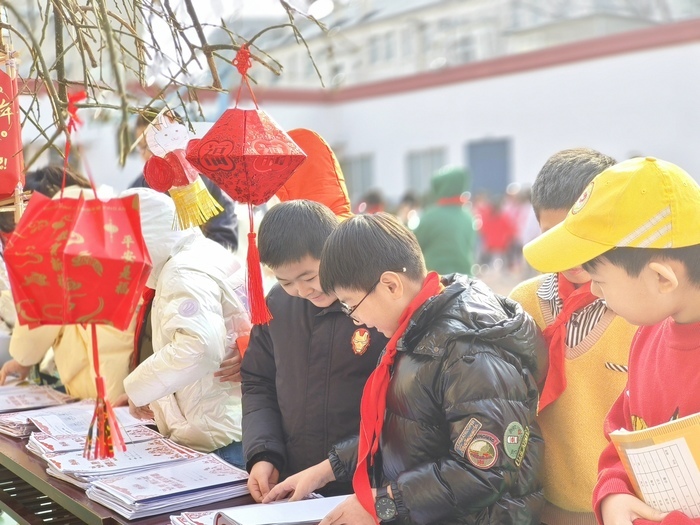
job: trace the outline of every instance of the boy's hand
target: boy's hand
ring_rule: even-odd
[[[353,494],[331,511],[318,525],[376,525],[374,518],[364,509],[357,498],[357,496]]]
[[[241,374],[240,374],[242,359],[239,351],[237,347],[233,347],[234,355],[230,358],[223,361],[222,362],[217,372],[214,373],[215,377],[219,377],[221,382],[229,381],[230,382],[241,383]]]
[[[661,522],[668,513],[660,511],[651,507],[635,496],[628,494],[613,494],[604,498],[601,504],[601,513],[603,521],[603,525],[632,525],[633,521],[640,518],[656,522]]]
[[[17,376],[19,380],[23,380],[27,378],[32,367],[26,367],[20,364],[16,360],[12,359],[3,364],[2,368],[0,370],[0,385],[4,385],[9,375],[10,376]]]
[[[292,476],[275,486],[263,499],[262,503],[267,503],[288,497],[290,501],[297,501],[302,499],[315,490],[324,486],[335,479],[329,459],[324,461]]]
[[[134,417],[138,419],[154,419],[154,414],[148,405],[140,407],[137,407],[129,397],[128,401],[129,409],[130,414]]]
[[[265,461],[259,461],[253,465],[249,476],[247,485],[251,495],[256,502],[260,503],[263,499],[277,483],[279,479],[279,472],[272,463]]]

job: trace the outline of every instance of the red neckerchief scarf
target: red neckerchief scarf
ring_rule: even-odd
[[[361,401],[361,414],[358,451],[358,461],[356,470],[353,477],[353,489],[364,509],[377,520],[374,498],[372,494],[368,470],[368,464],[373,464],[373,457],[378,450],[386,406],[386,398],[390,377],[390,370],[397,352],[397,343],[405,332],[414,313],[430,298],[440,293],[443,288],[437,272],[430,272],[425,279],[421,290],[403,312],[399,320],[399,326],[389,341],[379,364],[369,377],[365,385]]]
[[[567,280],[560,272],[557,277],[559,297],[562,301],[562,309],[552,324],[546,327],[543,332],[549,353],[549,364],[547,376],[539,402],[539,408],[540,412],[562,394],[566,387],[565,367],[567,324],[575,312],[598,299],[590,290],[590,281],[577,289],[574,284]]]

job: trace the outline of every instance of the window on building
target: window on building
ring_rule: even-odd
[[[314,66],[314,64],[310,58],[306,57],[304,69],[304,75],[305,79],[311,79],[316,76],[317,76],[316,70]]]
[[[466,144],[465,151],[466,163],[472,175],[472,181],[471,190],[473,194],[484,193],[492,195],[500,195],[504,193],[510,180],[511,148],[511,139],[507,138],[500,139],[490,139],[470,142]]]
[[[402,58],[407,59],[411,58],[414,54],[414,37],[415,32],[414,28],[410,27],[408,28],[404,28],[401,32],[401,54]]]
[[[373,157],[371,154],[345,157],[340,163],[345,179],[349,195],[352,203],[358,202],[361,197],[370,189],[374,186]]]
[[[457,39],[452,49],[453,59],[458,63],[466,63],[475,60],[476,56],[475,42],[473,36],[462,36]]]
[[[394,59],[397,55],[396,50],[396,40],[394,32],[389,32],[384,35],[384,58],[386,61],[390,61]]]
[[[381,58],[381,40],[379,36],[374,35],[369,38],[368,46],[369,50],[369,64],[375,64],[379,62]]]
[[[430,188],[430,179],[437,170],[446,164],[446,150],[443,148],[434,148],[432,149],[408,152],[406,160],[407,180],[407,187],[418,194],[425,194]]]
[[[286,61],[286,66],[284,72],[286,73],[287,79],[292,83],[296,81],[300,73],[299,68],[299,62],[297,54],[291,54]]]

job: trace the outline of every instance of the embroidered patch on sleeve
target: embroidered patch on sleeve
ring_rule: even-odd
[[[467,423],[459,436],[455,442],[454,449],[460,456],[464,458],[467,452],[467,448],[483,425],[475,418],[471,418]]]
[[[181,303],[178,309],[179,314],[184,317],[191,317],[197,314],[199,310],[199,304],[197,300],[193,299],[187,299]]]
[[[521,465],[524,458],[530,435],[530,430],[529,426],[524,428],[524,432],[517,454],[515,458],[515,465],[519,468]]]
[[[512,459],[516,459],[518,451],[524,435],[524,430],[522,425],[516,421],[512,421],[507,427],[504,433],[503,447],[507,456]]]
[[[480,469],[485,470],[489,469],[497,462],[499,453],[497,448],[500,441],[496,436],[488,432],[481,432],[477,434],[468,447],[467,452],[467,458],[471,464]]]

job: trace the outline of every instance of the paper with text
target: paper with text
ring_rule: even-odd
[[[698,467],[700,463],[700,414],[695,414],[653,427],[637,431],[617,431],[610,433],[610,437],[634,486],[638,496],[651,506],[662,511],[680,510],[689,517],[700,518],[700,471]]]

